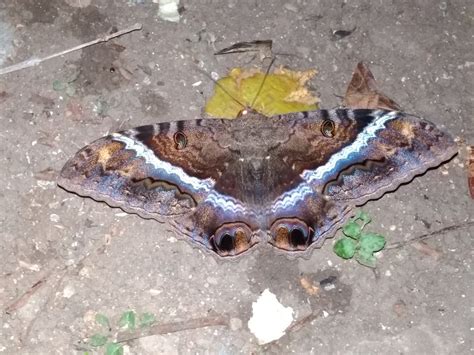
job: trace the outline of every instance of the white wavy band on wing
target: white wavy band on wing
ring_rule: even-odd
[[[307,195],[314,194],[313,188],[305,182],[303,182],[295,188],[282,194],[277,200],[275,200],[271,207],[271,211],[275,212],[279,210],[284,210],[287,208],[291,208],[295,206],[298,202],[304,200]]]
[[[229,213],[235,214],[244,213],[249,213],[249,210],[246,208],[237,200],[227,195],[223,195],[215,191],[211,191],[208,196],[207,195],[203,203],[210,203],[217,208],[219,208],[223,211]]]
[[[376,132],[385,127],[385,123],[397,117],[399,112],[392,111],[384,114],[383,110],[374,112],[375,119],[359,134],[352,144],[347,146],[335,154],[331,156],[327,163],[313,170],[305,170],[301,175],[302,178],[309,183],[311,183],[317,180],[323,180],[327,173],[332,173],[337,166],[338,162],[349,159],[351,154],[361,151],[364,147],[368,145],[369,140],[376,137]]]
[[[121,142],[125,144],[125,149],[135,152],[137,157],[143,158],[147,164],[149,164],[156,169],[162,169],[169,175],[175,175],[183,185],[186,185],[197,192],[209,192],[213,187],[215,183],[213,179],[209,178],[203,180],[186,174],[182,168],[175,166],[168,162],[162,160],[157,157],[151,149],[141,142],[115,132],[112,136],[113,140]]]
[[[305,199],[308,195],[315,194],[315,190],[311,186],[312,183],[323,180],[326,174],[332,172],[337,167],[337,163],[341,161],[349,158],[351,154],[360,151],[363,147],[367,146],[370,139],[376,137],[376,132],[385,127],[385,123],[398,117],[398,112],[375,111],[374,114],[375,119],[357,136],[353,143],[347,146],[337,153],[332,156],[327,163],[313,170],[306,170],[300,175],[305,181],[295,188],[283,194],[275,200],[271,208],[273,212],[279,211],[294,207],[297,203]]]

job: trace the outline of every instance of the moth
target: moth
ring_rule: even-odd
[[[65,164],[60,174],[58,184],[65,189],[148,219],[168,221],[178,234],[194,244],[225,258],[242,255],[262,245],[268,245],[286,254],[301,255],[321,246],[346,220],[354,208],[374,199],[449,159],[458,151],[451,136],[428,121],[398,111],[361,109],[336,109],[294,113],[272,117],[263,117],[252,111],[235,120],[213,119],[186,120],[148,125],[108,135],[83,148]]]

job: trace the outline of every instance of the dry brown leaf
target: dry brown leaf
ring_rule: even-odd
[[[401,110],[400,106],[394,101],[378,90],[376,84],[373,74],[363,62],[359,62],[353,74],[345,95],[343,103],[345,107],[356,109],[356,108],[371,109]]]
[[[319,293],[319,287],[315,285],[312,281],[305,277],[303,277],[300,279],[300,283],[301,285],[308,294],[313,296]]]
[[[272,47],[272,40],[255,40],[257,41],[245,42],[240,42],[236,43],[229,47],[227,47],[215,53],[215,55],[219,55],[250,52],[253,53],[257,53],[262,62],[265,58],[273,58]]]

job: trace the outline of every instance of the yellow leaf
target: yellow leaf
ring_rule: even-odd
[[[292,71],[287,69],[279,68],[265,78],[265,74],[257,69],[249,69],[235,68],[230,71],[228,76],[220,79],[215,87],[214,95],[206,103],[205,112],[210,116],[222,118],[235,118],[244,108],[250,108],[266,116],[270,116],[293,112],[317,110],[319,99],[312,94],[305,85],[317,72],[316,70],[298,71]]]

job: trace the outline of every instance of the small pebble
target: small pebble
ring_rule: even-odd
[[[63,290],[63,297],[66,298],[71,298],[76,292],[73,286],[71,285],[66,285],[66,286]]]
[[[60,219],[60,217],[56,214],[51,214],[50,217],[50,221],[55,222],[53,223],[58,223]]]
[[[243,323],[241,319],[237,318],[231,318],[230,321],[230,328],[232,331],[236,331],[242,328]]]
[[[297,13],[298,12],[298,8],[293,4],[289,3],[286,3],[284,6],[285,9],[289,11]]]
[[[207,277],[206,281],[210,284],[213,285],[217,285],[218,283],[218,282],[217,278],[211,277]]]

